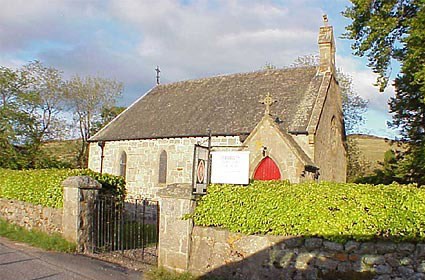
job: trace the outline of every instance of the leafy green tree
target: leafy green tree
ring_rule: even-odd
[[[76,75],[69,80],[66,85],[65,92],[67,103],[74,115],[76,123],[77,123],[82,142],[78,157],[80,167],[86,167],[88,154],[87,143],[88,139],[92,136],[93,128],[102,118],[102,111],[106,108],[113,108],[117,98],[122,94],[123,84],[116,81],[98,77],[90,77],[92,76],[82,77]]]
[[[404,138],[409,141],[410,145],[399,164],[411,169],[407,172],[403,172],[404,180],[408,182],[415,182],[419,184],[424,184],[425,178],[425,168],[419,163],[423,161],[423,152],[425,148],[425,33],[423,29],[425,25],[425,1],[419,0],[351,0],[353,5],[344,11],[344,15],[352,20],[351,24],[346,27],[346,38],[354,40],[352,47],[356,55],[368,57],[369,65],[378,76],[377,83],[382,91],[388,85],[392,68],[392,62],[397,61],[401,66],[400,71],[394,81],[396,92],[395,97],[390,99],[390,111],[393,115],[392,126],[399,128]]]
[[[105,126],[126,109],[126,107],[114,106],[113,106],[109,108],[102,108],[100,116],[100,120],[97,121],[93,123],[91,134],[93,135]]]
[[[19,134],[15,129],[19,124],[19,117],[26,117],[18,113],[20,101],[23,89],[21,73],[5,67],[0,67],[0,93],[1,97],[0,102],[0,167],[9,168],[18,168],[20,165],[20,155],[14,145],[18,140]]]
[[[53,137],[57,131],[63,130],[58,126],[61,122],[60,117],[62,96],[62,78],[60,72],[54,68],[46,67],[38,61],[34,61],[17,70],[13,70],[5,67],[0,67],[0,92],[1,96],[0,105],[0,150],[1,158],[0,166],[14,169],[46,167],[51,158],[44,154],[41,149],[42,142]]]
[[[357,140],[352,138],[347,138],[347,182],[353,182],[359,178],[366,176],[369,171],[370,162],[367,161],[359,147]]]

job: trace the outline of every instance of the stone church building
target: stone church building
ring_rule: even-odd
[[[126,176],[128,197],[141,196],[155,198],[158,190],[168,184],[177,183],[192,183],[195,144],[207,145],[210,129],[212,137],[212,146],[239,146],[241,150],[249,151],[249,173],[251,179],[266,180],[270,179],[287,180],[294,182],[309,180],[319,180],[345,182],[346,178],[346,160],[345,137],[340,91],[335,75],[335,46],[332,26],[325,25],[320,28],[318,43],[320,58],[319,66],[267,70],[247,73],[232,74],[166,84],[157,85],[136,101],[110,123],[90,139],[89,168],[97,171]]]

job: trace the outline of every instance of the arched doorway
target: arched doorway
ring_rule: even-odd
[[[274,161],[269,157],[267,156],[260,162],[256,169],[253,180],[280,180],[281,178],[281,174],[278,167]]]

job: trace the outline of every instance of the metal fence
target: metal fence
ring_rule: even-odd
[[[92,253],[119,252],[125,256],[135,260],[154,264],[157,260],[159,206],[158,202],[145,199],[135,199],[131,201],[123,201],[111,196],[99,196],[95,201],[91,240]]]

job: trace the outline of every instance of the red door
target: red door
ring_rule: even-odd
[[[255,172],[254,176],[254,180],[277,180],[281,179],[281,175],[278,167],[274,161],[269,157],[265,157],[259,164]]]

